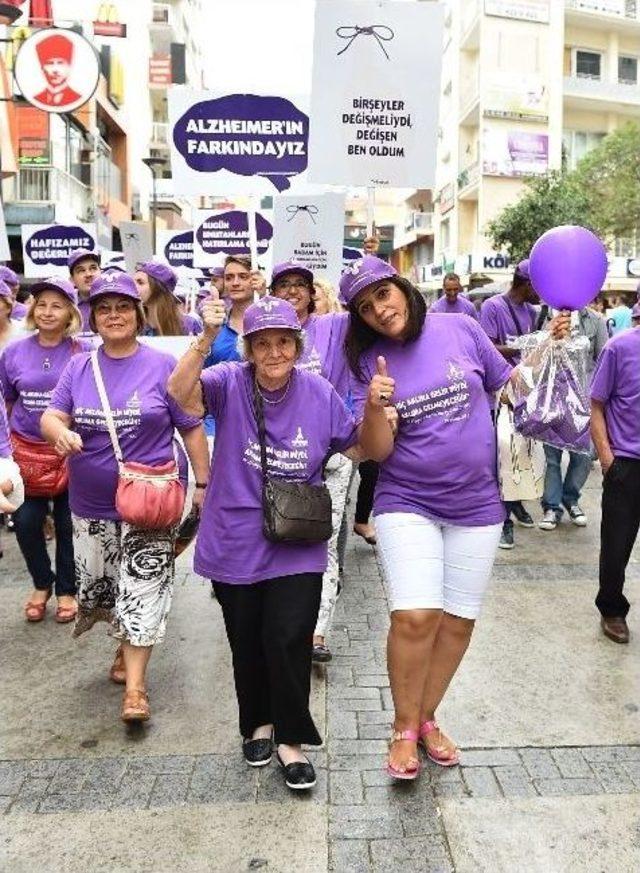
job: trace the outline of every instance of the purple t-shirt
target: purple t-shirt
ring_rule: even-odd
[[[454,303],[450,303],[444,294],[433,303],[429,309],[430,313],[466,314],[478,321],[478,313],[473,303],[459,293]]]
[[[382,338],[361,357],[363,380],[353,380],[356,417],[361,419],[370,380],[375,373],[377,355],[385,356],[389,375],[397,381],[392,401],[399,414],[399,427],[393,452],[381,466],[374,502],[374,515],[392,512],[417,513],[433,520],[463,526],[479,526],[501,523],[505,518],[498,488],[496,469],[496,439],[486,392],[496,392],[509,378],[511,367],[498,352],[475,321],[469,318],[454,318],[440,314],[428,314],[421,335],[415,341],[405,344]]]
[[[201,575],[229,584],[250,584],[266,579],[303,573],[324,573],[327,563],[327,544],[270,543],[262,534],[263,515],[261,502],[262,480],[259,443],[253,408],[252,368],[246,363],[221,363],[202,371],[202,384],[206,410],[216,418],[216,432],[210,481],[206,494],[195,550],[194,569]],[[326,454],[344,451],[357,441],[355,422],[333,387],[322,377],[294,368],[286,395],[279,403],[264,403],[268,465],[273,477],[320,485],[322,464]]]
[[[11,314],[11,318],[15,320],[24,319],[26,316],[28,311],[28,307],[24,304],[20,302],[15,302],[13,306]]]
[[[78,308],[82,317],[82,333],[92,334],[93,333],[89,324],[89,321],[91,310],[90,304],[88,299],[85,300],[79,299]]]
[[[201,320],[196,315],[190,314],[182,314],[182,320],[184,335],[200,335],[203,331],[203,326]]]
[[[173,441],[174,429],[188,430],[200,425],[200,420],[183,412],[167,393],[167,381],[175,366],[175,359],[170,355],[140,344],[133,355],[118,359],[107,356],[102,347],[98,351],[98,359],[114,419],[124,459],[150,465],[160,465],[174,459]],[[118,471],[94,377],[89,352],[74,356],[64,370],[51,399],[50,408],[64,412],[72,417],[72,429],[82,436],[84,451],[69,458],[70,504],[73,513],[83,518],[119,520],[115,505]]]
[[[508,338],[531,333],[535,328],[537,317],[537,310],[535,306],[529,303],[518,304],[511,301],[507,302],[508,292],[489,298],[483,303],[480,313],[480,324],[491,340],[500,345],[507,345]],[[512,363],[516,363],[520,356],[511,358]]]
[[[11,429],[27,439],[41,441],[40,421],[42,414],[49,405],[52,394],[62,372],[73,355],[87,350],[88,346],[80,340],[67,338],[54,347],[41,346],[36,335],[31,335],[12,344],[6,348],[0,357],[0,377],[6,401],[12,404],[10,419]]]
[[[343,346],[349,321],[349,313],[331,313],[320,316],[311,314],[304,325],[304,335],[305,347],[297,367],[322,376],[330,382],[341,397],[346,399],[349,389],[349,373]]]
[[[604,404],[605,417],[610,445],[614,455],[640,459],[640,328],[634,328],[619,333],[607,342],[597,362],[591,385],[591,397]]]
[[[12,454],[12,450],[9,433],[9,428],[4,398],[0,385],[0,458],[9,458]]]

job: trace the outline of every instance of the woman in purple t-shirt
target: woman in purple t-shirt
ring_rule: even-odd
[[[79,636],[100,620],[112,624],[112,635],[121,641],[109,676],[115,683],[126,684],[121,713],[123,721],[146,721],[150,715],[146,684],[146,669],[154,645],[163,639],[173,593],[175,528],[157,530],[141,529],[122,520],[116,507],[118,467],[93,369],[92,354],[84,353],[71,360],[63,372],[42,420],[42,434],[61,454],[69,457],[70,491],[79,610],[73,636]],[[93,282],[90,294],[90,327],[103,339],[96,358],[124,461],[153,466],[166,464],[175,458],[174,433],[180,431],[196,477],[195,503],[201,503],[209,467],[205,436],[199,419],[185,414],[167,394],[167,382],[176,359],[136,341],[145,323],[137,284],[125,273],[110,272]]]
[[[146,324],[141,334],[147,336],[172,336],[197,335],[202,332],[202,324],[196,316],[181,313],[180,302],[174,293],[177,283],[177,274],[169,267],[161,263],[150,261],[139,265],[134,276],[144,308]]]
[[[323,574],[328,563],[326,542],[270,542],[263,533],[261,453],[254,405],[260,401],[264,411],[267,467],[273,478],[316,485],[321,483],[323,461],[329,454],[348,451],[357,442],[354,419],[328,380],[294,366],[301,353],[301,327],[294,309],[289,302],[268,296],[246,310],[243,321],[245,363],[221,363],[202,371],[202,364],[225,317],[224,302],[212,299],[203,304],[204,334],[181,359],[169,382],[169,391],[180,404],[194,414],[211,413],[217,421],[210,486],[206,492],[195,555],[195,571],[213,580],[232,651],[244,757],[251,767],[270,763],[274,741],[287,786],[293,789],[308,789],[316,783],[314,769],[301,750],[301,744],[318,745],[321,741],[308,709],[312,636],[318,614]]]
[[[73,336],[81,330],[82,320],[77,305],[77,292],[71,283],[64,279],[55,277],[36,283],[32,289],[33,298],[24,325],[35,333],[8,345],[0,358],[0,380],[8,407],[10,425],[14,440],[29,442],[22,445],[39,444],[45,447],[40,430],[41,417],[49,402],[60,375],[71,358],[85,347]],[[27,496],[23,504],[13,517],[17,541],[35,587],[24,607],[26,619],[31,623],[44,620],[48,601],[55,590],[57,604],[55,619],[59,624],[73,621],[77,612],[71,518],[67,488],[55,496]],[[43,527],[51,504],[55,529],[55,573],[52,569]]]

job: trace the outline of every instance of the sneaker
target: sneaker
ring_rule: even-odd
[[[515,503],[511,511],[520,525],[527,528],[533,528],[535,525],[534,520],[521,503]]]
[[[515,542],[514,544],[513,524],[509,521],[504,523],[502,532],[499,544],[499,548],[509,550],[514,548]]]
[[[580,506],[577,503],[570,506],[566,507],[570,518],[573,524],[580,527],[584,527],[587,526],[587,518]]]
[[[558,518],[554,509],[547,509],[544,513],[542,520],[538,523],[538,527],[543,530],[551,531],[556,529],[558,522]]]

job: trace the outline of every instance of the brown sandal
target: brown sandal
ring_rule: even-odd
[[[148,694],[144,690],[134,689],[135,690],[126,691],[123,697],[121,712],[121,717],[124,722],[130,722],[147,721],[150,717],[150,711]]]
[[[65,624],[74,621],[77,615],[78,609],[77,603],[75,603],[71,606],[58,606],[56,609],[54,618],[57,623]]]
[[[126,672],[122,648],[120,645],[116,651],[114,661],[109,672],[109,677],[112,682],[122,685],[126,684]]]
[[[28,622],[35,623],[43,621],[46,612],[48,600],[51,598],[51,591],[49,591],[46,600],[42,602],[35,602],[29,601],[24,605],[25,617]]]

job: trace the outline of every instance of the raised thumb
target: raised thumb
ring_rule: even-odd
[[[383,356],[377,356],[377,373],[381,376],[386,377],[388,376],[386,360]]]
[[[216,286],[212,286],[210,289],[209,294],[209,298],[212,300],[216,301],[220,300],[220,296],[219,291]]]

